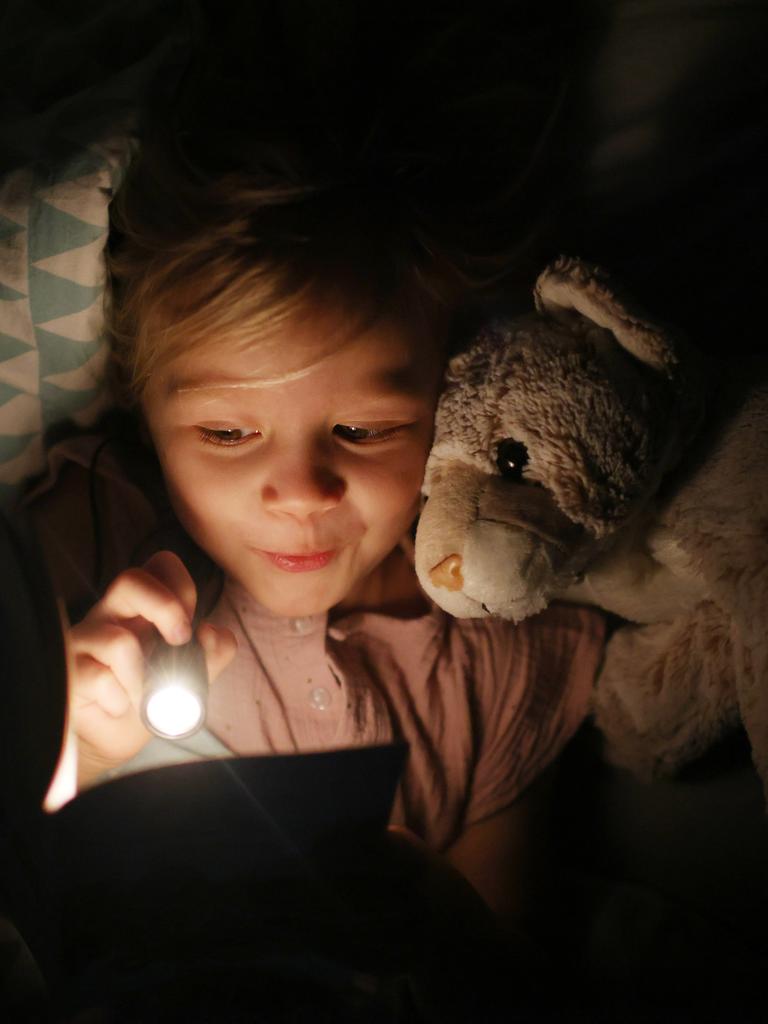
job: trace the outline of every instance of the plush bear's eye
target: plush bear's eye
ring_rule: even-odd
[[[501,441],[497,447],[497,456],[496,463],[500,473],[505,478],[520,481],[522,477],[523,469],[529,460],[528,452],[526,446],[521,442],[509,438]]]

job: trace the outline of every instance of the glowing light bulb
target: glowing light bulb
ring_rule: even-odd
[[[197,694],[191,693],[185,686],[178,683],[171,683],[151,693],[146,703],[145,714],[153,729],[164,736],[177,737],[190,734],[201,724],[205,710]]]
[[[142,719],[150,731],[163,738],[178,739],[193,735],[204,723],[206,718],[208,682],[204,654],[195,640],[183,645],[172,646],[163,642],[159,643],[150,660],[142,703]]]

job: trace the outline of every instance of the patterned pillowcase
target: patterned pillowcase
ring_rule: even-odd
[[[109,201],[130,155],[130,127],[141,121],[141,112],[172,94],[204,25],[197,0],[115,0],[64,5],[30,4],[30,0],[4,0],[0,5],[0,312],[0,506],[9,502],[23,480],[44,468],[44,436],[49,427],[67,418],[87,427],[108,401],[104,382],[105,350],[102,334],[105,275],[103,253],[107,230]]]
[[[103,304],[105,281],[104,247],[107,235],[109,202],[129,157],[129,136],[121,135],[104,142],[75,148],[60,164],[44,169],[20,168],[0,182],[0,504],[10,501],[19,483],[44,467],[43,436],[51,425],[69,418],[81,425],[92,423],[108,402],[104,377],[106,348],[103,337]]]

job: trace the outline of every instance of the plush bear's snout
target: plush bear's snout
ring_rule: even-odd
[[[429,572],[429,577],[434,586],[452,591],[461,591],[464,585],[464,580],[462,574],[462,559],[459,554],[453,553],[433,567]]]

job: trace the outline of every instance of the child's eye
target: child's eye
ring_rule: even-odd
[[[381,429],[366,428],[340,424],[336,424],[333,428],[333,433],[344,440],[350,442],[362,444],[369,443],[373,443],[391,438],[403,428],[399,426]]]
[[[240,428],[229,428],[215,429],[199,426],[198,425],[197,429],[203,442],[221,446],[234,446],[242,444],[254,437],[258,436],[258,431],[252,430],[251,431]]]

